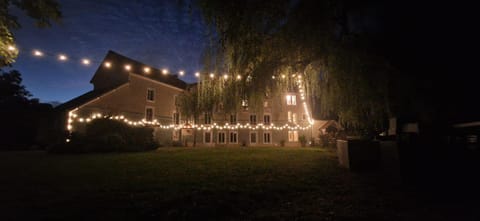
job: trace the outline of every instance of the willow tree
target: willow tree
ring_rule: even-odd
[[[216,32],[212,35],[213,43],[209,49],[216,53],[208,53],[211,57],[206,68],[210,70],[214,67],[230,74],[243,74],[246,78],[241,90],[248,97],[260,97],[267,92],[290,89],[288,82],[292,76],[299,75],[305,78],[305,88],[308,100],[315,108],[313,115],[318,118],[336,118],[351,132],[360,133],[381,130],[385,119],[389,115],[387,81],[391,69],[385,60],[371,52],[365,33],[351,24],[351,15],[357,12],[366,2],[321,0],[314,1],[306,0],[292,1],[288,0],[268,1],[241,1],[197,0],[207,23]],[[272,76],[286,76],[285,80],[279,84],[271,80]]]

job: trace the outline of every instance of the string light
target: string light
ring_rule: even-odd
[[[197,72],[195,73],[195,77],[198,77],[196,78],[200,77],[200,73],[198,72]]]
[[[16,49],[17,48],[11,45],[10,44],[7,48],[7,50],[11,51],[15,51]]]
[[[127,71],[131,70],[131,66],[127,64],[127,65],[124,66]]]
[[[66,55],[62,54],[61,53],[58,57],[58,59],[62,61],[66,61],[68,58]]]
[[[286,76],[283,74],[280,76],[284,79]]]
[[[89,65],[91,63],[89,59],[82,59],[82,63],[85,65]]]
[[[210,73],[210,78],[214,78],[215,75],[212,73]]]
[[[168,75],[168,69],[162,69],[162,74],[166,75],[167,73]]]
[[[275,79],[275,76],[272,76],[272,79]]]
[[[43,53],[42,52],[38,50],[34,50],[33,54],[35,54],[33,55],[39,57],[43,56]]]
[[[111,67],[111,63],[110,62],[106,62],[104,63],[105,67],[110,68]]]
[[[237,79],[240,80],[241,79],[241,75],[237,75]]]
[[[180,72],[179,70],[179,75],[182,76],[184,76],[184,71],[182,69]]]
[[[224,74],[223,77],[224,79],[228,79],[228,75],[226,74]]]

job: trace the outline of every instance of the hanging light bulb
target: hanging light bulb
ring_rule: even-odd
[[[166,75],[167,73],[168,75],[168,69],[162,69],[162,74]]]
[[[62,61],[66,61],[68,59],[66,55],[62,54],[61,53],[58,57],[58,59]]]
[[[108,68],[110,68],[112,66],[110,62],[104,62],[104,66]]]
[[[127,71],[131,70],[131,66],[127,64],[127,65],[124,66]]]
[[[85,65],[89,65],[91,63],[89,59],[82,59],[82,63]]]
[[[40,57],[44,55],[43,54],[42,52],[38,50],[34,50],[33,52],[34,56]]]
[[[195,77],[198,77],[196,78],[200,77],[200,73],[198,72],[197,72],[195,73]]]
[[[184,76],[184,71],[182,70],[180,70],[179,73],[180,76]]]

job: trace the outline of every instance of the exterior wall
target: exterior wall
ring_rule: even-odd
[[[146,107],[152,107],[154,110],[154,117],[160,124],[173,124],[173,114],[176,110],[175,105],[175,97],[183,91],[183,90],[167,85],[136,75],[130,73],[129,83],[125,84],[114,90],[105,94],[94,100],[89,102],[78,108],[75,112],[79,117],[86,117],[90,116],[94,113],[99,113],[103,115],[122,115],[133,121],[139,121],[146,118]],[[166,142],[172,138],[172,130],[168,130],[157,128],[155,130],[155,137],[162,143]],[[147,101],[147,89],[154,89],[154,101]],[[83,131],[85,126],[78,123],[74,125],[74,131]]]
[[[234,130],[222,129],[213,129],[209,130],[213,133],[212,142],[210,143],[205,143],[204,138],[204,134],[205,130],[196,130],[196,143],[200,146],[280,146],[283,140],[285,146],[298,146],[301,144],[297,141],[289,141],[288,134],[288,130],[272,130],[255,129],[239,128]],[[289,122],[288,115],[289,110],[292,114],[296,114],[296,123],[302,126],[305,126],[309,124],[307,116],[303,117],[304,113],[303,105],[299,93],[285,93],[280,96],[266,100],[268,105],[258,108],[254,108],[242,109],[236,113],[237,123],[244,125],[250,122],[250,115],[255,114],[256,116],[257,124],[264,123],[264,115],[266,114],[270,115],[270,123],[276,126],[282,126],[286,124],[292,125],[294,122]],[[216,123],[219,125],[230,124],[230,115],[220,111],[213,114],[211,124]],[[298,137],[305,135],[308,141],[313,135],[311,128],[307,130],[297,130]],[[229,131],[237,131],[237,143],[230,143],[228,139]],[[296,95],[296,105],[287,105],[286,96],[287,95]],[[218,134],[221,131],[225,131],[226,135],[226,142],[221,144],[219,143]],[[263,134],[266,132],[271,132],[271,143],[265,143]],[[257,143],[250,143],[250,133],[252,132],[257,133]],[[200,117],[198,124],[206,124],[203,113]],[[193,140],[193,137],[188,137],[189,141]]]

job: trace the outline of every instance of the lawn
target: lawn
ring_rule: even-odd
[[[321,148],[276,148],[163,148],[156,151],[143,153],[91,154],[79,155],[55,155],[42,152],[5,152],[0,154],[0,220],[17,220],[21,219],[40,220],[121,220],[144,219],[167,220],[370,220],[428,220],[433,219],[442,220],[452,218],[419,201],[415,200],[397,186],[380,179],[378,174],[355,174],[338,167],[335,151]]]

